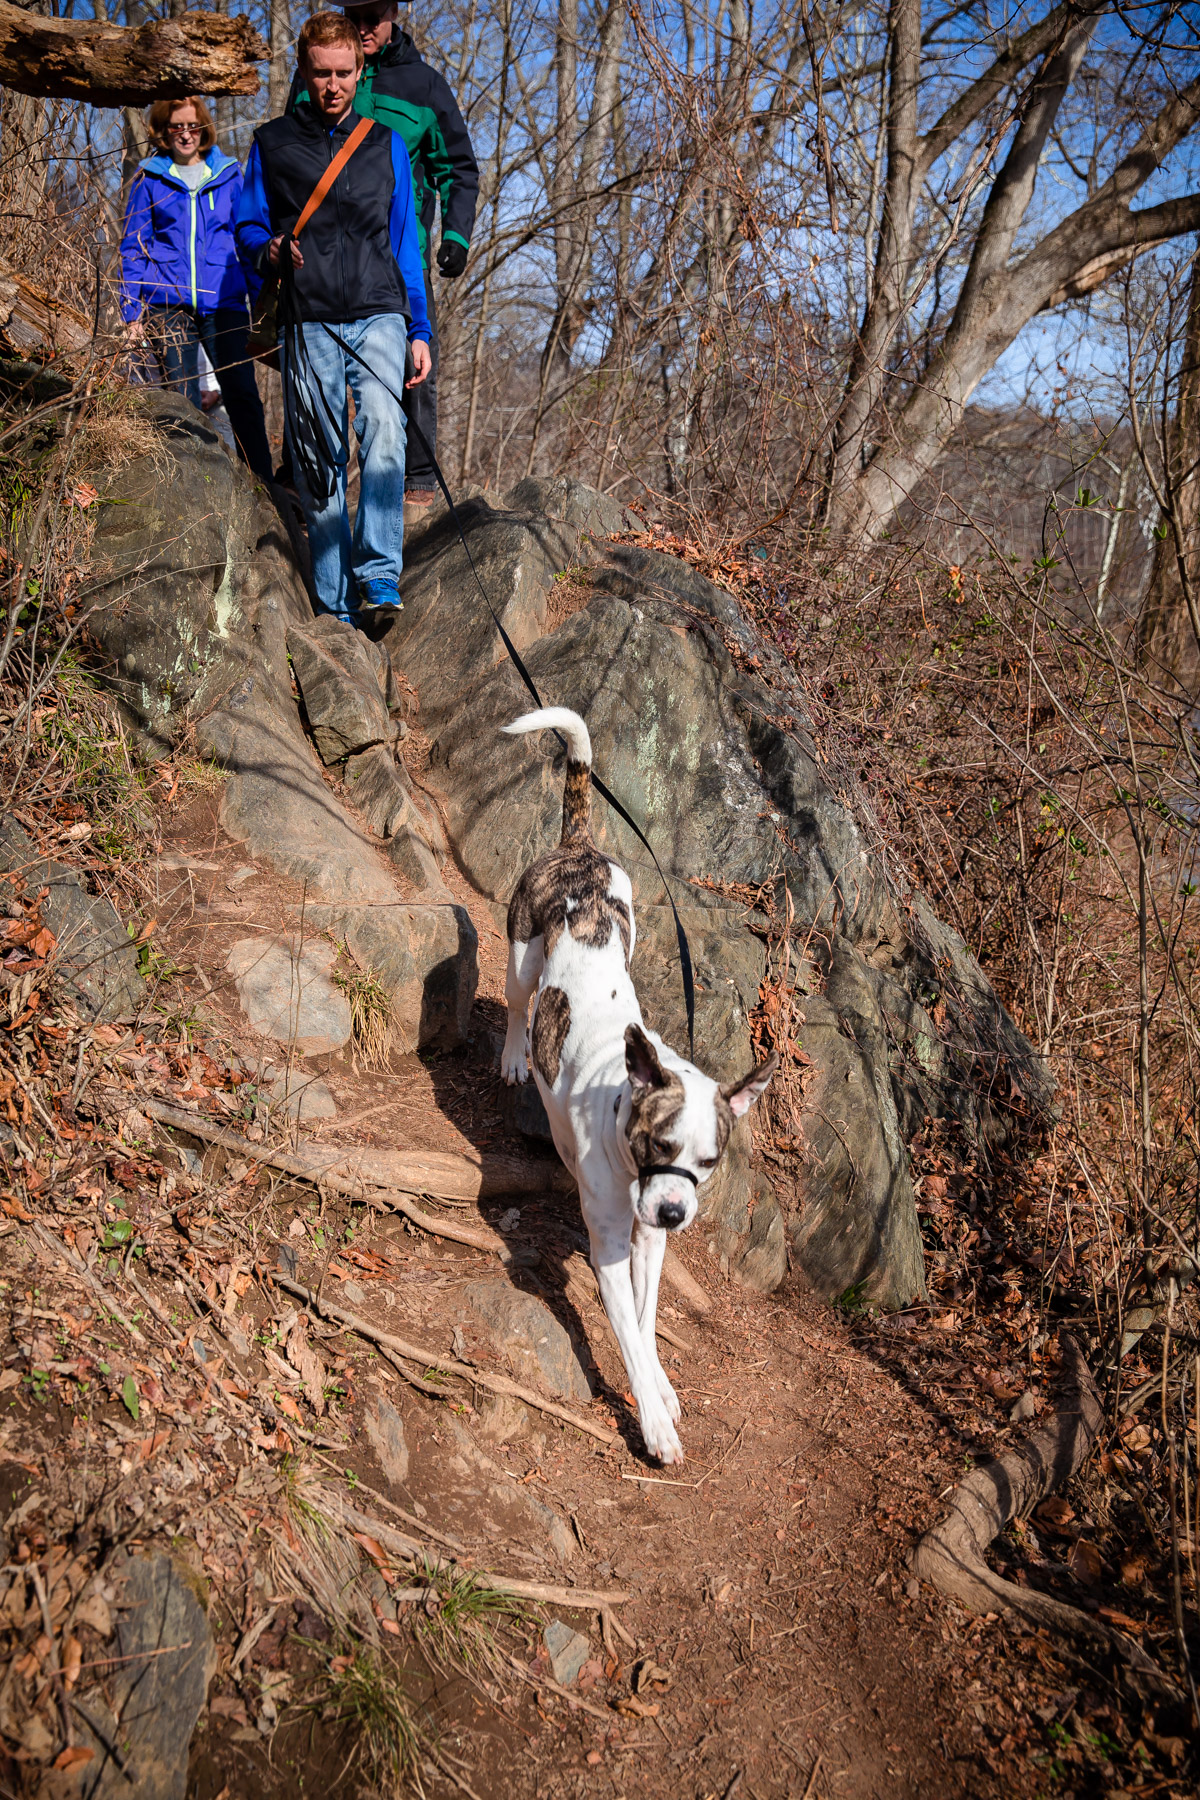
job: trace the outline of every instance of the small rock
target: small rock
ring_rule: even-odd
[[[298,1279],[299,1269],[299,1258],[295,1247],[289,1244],[279,1244],[277,1248],[277,1266],[278,1272],[293,1280]]]
[[[120,1726],[112,1719],[104,1694],[87,1694],[88,1709],[121,1743],[124,1763],[131,1775],[122,1774],[81,1716],[75,1721],[79,1744],[95,1750],[94,1760],[86,1766],[84,1789],[90,1800],[125,1800],[135,1790],[139,1800],[183,1800],[187,1789],[188,1748],[217,1661],[204,1605],[198,1597],[201,1581],[187,1566],[166,1555],[131,1558],[119,1576],[117,1603],[119,1612],[110,1695]]]
[[[510,1129],[541,1142],[552,1143],[553,1139],[548,1117],[540,1094],[532,1078],[525,1082],[512,1085],[501,1083],[498,1087],[498,1105],[503,1120]]]
[[[226,882],[227,889],[235,890],[259,873],[256,866],[251,864],[239,867]]]
[[[909,1578],[905,1584],[904,1590],[907,1597],[911,1600],[915,1600],[919,1597],[920,1589],[918,1580],[914,1578]]]
[[[294,941],[247,937],[234,944],[227,959],[227,969],[234,976],[242,1009],[256,1032],[293,1045],[302,1057],[337,1051],[351,1036],[351,1013],[347,997],[332,983],[328,972],[336,956],[334,946],[323,940],[311,940],[301,950]]]
[[[403,1055],[425,1045],[453,1049],[466,1040],[478,979],[476,931],[465,909],[457,905],[397,904],[345,910],[322,906],[309,909],[314,926],[335,930],[360,968],[372,969],[391,1001],[394,1048]]]
[[[347,1280],[342,1285],[342,1293],[348,1301],[355,1305],[361,1304],[367,1297],[365,1288],[359,1283],[352,1280]]]
[[[288,1075],[280,1075],[271,1082],[267,1090],[273,1106],[283,1106],[288,1118],[303,1123],[337,1116],[337,1107],[327,1083],[303,1070],[294,1070]]]
[[[506,1210],[498,1221],[498,1228],[500,1232],[507,1234],[515,1232],[519,1227],[521,1215],[519,1208],[512,1207]]]
[[[369,1403],[365,1416],[367,1435],[382,1470],[390,1485],[399,1486],[406,1482],[409,1469],[409,1453],[402,1416],[388,1400],[380,1397]]]
[[[77,870],[39,857],[35,844],[12,817],[0,817],[0,872],[20,874],[27,897],[48,889],[40,908],[41,920],[56,940],[51,970],[86,1019],[104,1021],[134,1015],[146,999],[145,984],[139,969],[138,952],[110,900],[88,895]]]
[[[550,1658],[555,1681],[565,1688],[573,1685],[590,1654],[590,1645],[587,1639],[560,1620],[552,1620],[543,1630],[543,1641]]]
[[[534,1296],[518,1291],[502,1279],[468,1283],[464,1297],[489,1328],[496,1343],[507,1351],[519,1378],[532,1381],[555,1395],[588,1404],[592,1393],[568,1333],[544,1304]]]
[[[525,1405],[511,1395],[497,1395],[489,1398],[480,1408],[477,1427],[478,1433],[483,1439],[499,1444],[516,1440],[525,1435],[529,1427],[530,1415]]]
[[[1037,1411],[1036,1397],[1031,1390],[1026,1390],[1015,1403],[1011,1409],[1009,1415],[1010,1421],[1014,1424],[1022,1424],[1033,1418]]]

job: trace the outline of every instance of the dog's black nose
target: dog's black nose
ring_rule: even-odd
[[[685,1205],[678,1201],[669,1201],[660,1205],[658,1211],[658,1220],[659,1226],[665,1229],[675,1229],[682,1224],[685,1214]]]

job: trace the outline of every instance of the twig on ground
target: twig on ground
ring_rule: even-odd
[[[514,1670],[521,1679],[536,1689],[545,1689],[566,1701],[573,1709],[580,1710],[610,1725],[614,1722],[613,1714],[581,1698],[548,1677],[532,1675],[515,1657],[509,1655],[509,1661]]]
[[[322,1503],[347,1529],[369,1535],[386,1551],[407,1561],[422,1572],[456,1572],[469,1574],[477,1585],[514,1597],[587,1612],[598,1611],[626,1603],[631,1596],[620,1590],[596,1590],[568,1587],[530,1581],[485,1570],[466,1569],[453,1558],[436,1556],[424,1545],[356,1507],[341,1494],[322,1487]]]
[[[695,1311],[703,1315],[711,1312],[713,1303],[708,1294],[683,1265],[674,1251],[668,1246],[664,1254],[663,1276]]]
[[[51,1682],[61,1716],[66,1749],[72,1748],[74,1743],[68,1698],[63,1684],[57,1639],[52,1622],[45,1586],[36,1561],[30,1561],[29,1571],[42,1617],[44,1631],[49,1644],[48,1655]]]
[[[142,1110],[159,1122],[183,1130],[207,1142],[345,1196],[395,1210],[432,1235],[498,1255],[505,1263],[512,1260],[512,1249],[502,1238],[482,1227],[477,1229],[434,1217],[418,1207],[405,1191],[380,1187],[366,1179],[346,1179],[329,1168],[330,1152],[308,1158],[302,1152],[288,1153],[252,1143],[242,1135],[211,1125],[203,1118],[152,1100],[143,1102]]]
[[[327,1300],[318,1298],[304,1285],[276,1273],[274,1278],[278,1285],[299,1298],[317,1311],[348,1324],[365,1337],[417,1363],[461,1378],[496,1393],[516,1398],[566,1423],[608,1445],[617,1442],[617,1433],[608,1431],[564,1407],[545,1399],[506,1377],[495,1375],[421,1347],[412,1345],[376,1327],[356,1313]]]
[[[32,1230],[42,1243],[65,1263],[79,1279],[88,1285],[103,1305],[137,1343],[145,1344],[146,1338],[126,1316],[76,1252],[60,1240],[42,1223],[35,1221],[32,1225]]]
[[[274,1619],[278,1610],[277,1606],[271,1605],[244,1634],[230,1663],[229,1674],[234,1674],[267,1630]]]
[[[355,1489],[366,1493],[402,1520],[433,1540],[452,1550],[461,1551],[464,1547],[459,1540],[437,1531],[373,1488],[356,1475],[354,1479]],[[316,1458],[336,1473],[343,1474],[342,1469],[329,1458],[317,1451]]]

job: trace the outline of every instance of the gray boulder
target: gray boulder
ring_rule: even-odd
[[[329,971],[337,955],[333,946],[319,938],[300,945],[296,940],[276,941],[256,936],[235,942],[227,957],[227,968],[235,981],[241,1006],[255,1032],[293,1046],[301,1057],[338,1051],[351,1035],[351,1010],[346,996],[330,979]]]
[[[322,760],[328,765],[373,746],[389,743],[394,735],[375,647],[352,627],[330,615],[322,615],[306,626],[294,625],[287,631],[287,647],[313,739]]]
[[[466,1040],[478,977],[477,935],[466,910],[453,904],[431,905],[401,903],[394,896],[388,905],[346,909],[311,907],[308,914],[317,928],[331,927],[344,942],[360,968],[372,970],[390,996],[395,1047],[404,1053],[422,1047],[454,1048]]]
[[[134,1015],[146,999],[145,984],[138,966],[138,954],[117,912],[108,898],[88,895],[78,871],[41,856],[32,840],[11,816],[0,816],[0,872],[17,876],[15,887],[4,884],[6,891],[30,897],[48,889],[41,911],[42,921],[56,939],[51,965],[55,980],[84,1017],[100,1022]]]
[[[221,825],[258,860],[305,886],[318,927],[339,921],[360,966],[373,968],[393,994],[399,1038],[404,1047],[456,1044],[466,1032],[476,976],[474,934],[464,913],[404,905],[398,872],[427,899],[445,899],[436,858],[443,847],[440,830],[408,792],[389,747],[400,735],[405,696],[386,651],[337,619],[314,616],[285,525],[266,491],[230,456],[199,414],[176,396],[148,393],[137,401],[161,432],[161,449],[112,476],[95,538],[94,577],[100,601],[89,626],[100,667],[144,744],[169,745],[185,734],[228,772],[221,803]],[[348,789],[353,804],[363,801],[363,818],[354,817],[323,773],[322,763],[345,760],[354,773]],[[370,834],[389,838],[390,858]],[[294,664],[300,697],[291,691]]]

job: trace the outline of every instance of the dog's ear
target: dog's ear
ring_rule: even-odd
[[[766,1090],[779,1064],[778,1054],[773,1052],[764,1063],[754,1069],[742,1079],[721,1088],[721,1095],[729,1105],[736,1120],[746,1114]]]
[[[634,1089],[662,1088],[667,1085],[668,1077],[662,1067],[655,1048],[640,1025],[630,1023],[625,1032],[626,1058],[627,1073]]]

